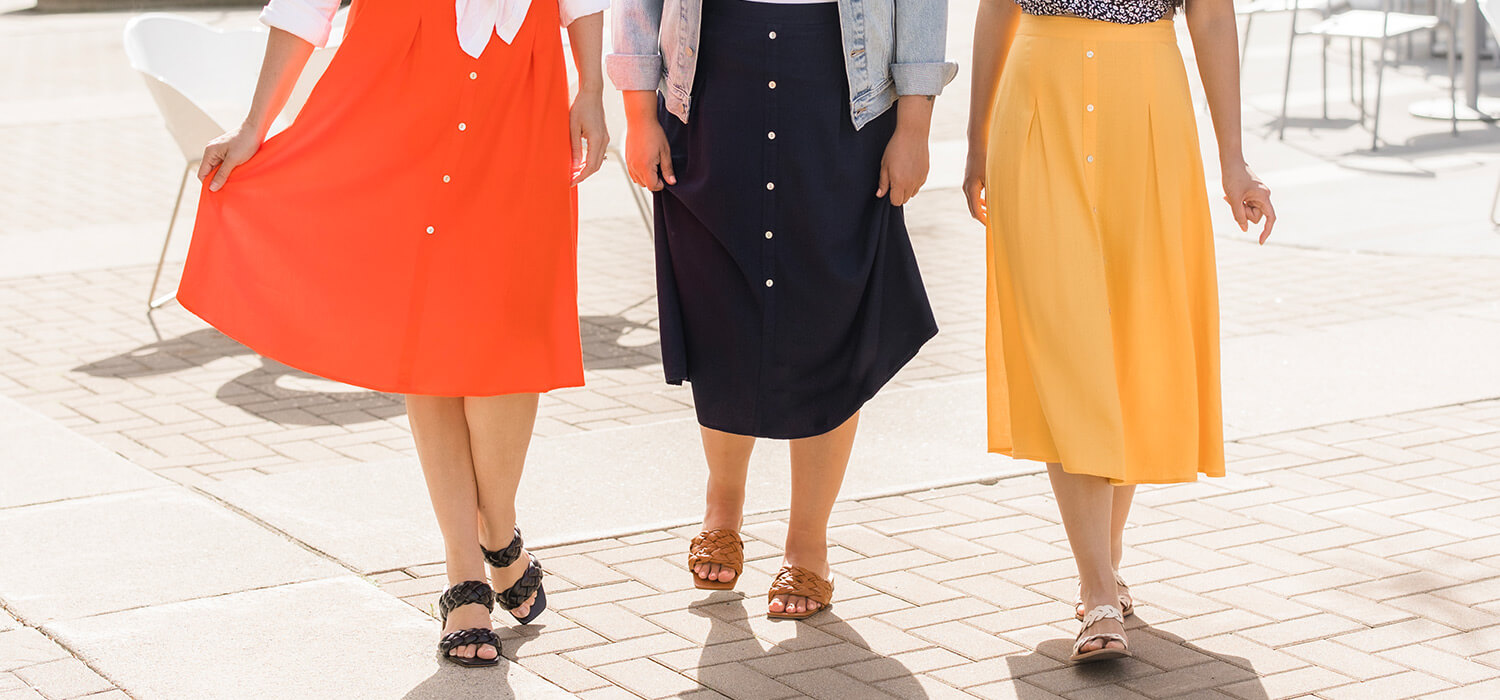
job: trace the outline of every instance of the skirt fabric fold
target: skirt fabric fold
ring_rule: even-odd
[[[989,420],[990,450],[1023,459],[1061,463],[1068,472],[1101,476],[1119,484],[1183,482],[1224,473],[1219,371],[1217,287],[1209,206],[1187,78],[1171,21],[1127,26],[1074,18],[1024,15],[1003,74],[989,145],[988,200],[990,213],[988,306]]]

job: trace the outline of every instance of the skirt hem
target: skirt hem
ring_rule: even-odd
[[[1073,469],[1062,463],[1059,457],[1035,455],[1019,453],[1012,449],[990,447],[987,451],[992,454],[999,454],[1019,460],[1062,464],[1064,472],[1071,474],[1093,476],[1109,479],[1112,485],[1158,485],[1192,483],[1198,481],[1199,477],[1222,478],[1226,476],[1226,469],[1208,470],[1200,468],[1190,476],[1179,478],[1147,478],[1127,480],[1091,472]]]
[[[182,307],[227,337],[243,345],[261,356],[275,361],[293,369],[318,377],[375,392],[405,395],[478,398],[516,394],[545,393],[560,389],[581,387],[585,384],[581,369],[577,378],[559,382],[545,382],[513,389],[471,392],[423,391],[415,384],[408,386],[398,382],[371,382],[355,379],[340,372],[326,372],[295,361],[288,361],[259,349],[255,343],[249,342],[199,313],[188,303],[181,303]]]

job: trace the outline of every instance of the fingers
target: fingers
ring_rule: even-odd
[[[223,150],[215,145],[211,145],[206,148],[198,169],[197,178],[201,181],[205,180],[209,175],[223,160]]]
[[[965,184],[964,189],[969,210],[971,217],[978,221],[987,225],[987,215],[983,181],[974,180]]]
[[[1276,219],[1275,211],[1268,198],[1264,203],[1264,207],[1265,223],[1261,234],[1259,238],[1259,243],[1263,246],[1270,236],[1272,232]]]
[[[876,195],[877,199],[886,196],[890,188],[891,181],[889,169],[882,163]]]
[[[218,167],[210,182],[209,189],[210,192],[217,192],[222,188],[238,164],[238,163],[225,159]]]
[[[1242,197],[1234,197],[1226,196],[1225,199],[1231,206],[1236,223],[1242,231],[1248,231],[1248,222],[1245,204]]]
[[[576,171],[582,166],[584,160],[583,131],[582,126],[575,121],[572,125],[571,132],[571,153],[573,169]]]
[[[576,173],[572,182],[575,187],[600,169],[607,154],[609,138],[605,132],[584,137],[587,142],[586,160],[580,156],[579,146],[575,141],[574,152]]]
[[[661,179],[667,184],[676,185],[677,181],[672,163],[671,150],[670,145],[664,142],[659,153],[659,162]]]

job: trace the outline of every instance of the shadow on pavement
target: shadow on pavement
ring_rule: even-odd
[[[508,680],[511,661],[502,657],[498,665],[486,668],[462,668],[447,662],[440,662],[436,672],[404,695],[402,700],[503,700],[517,697]]]
[[[1055,700],[1057,695],[1087,688],[1105,698],[1112,692],[1122,696],[1171,697],[1234,687],[1223,697],[1235,697],[1244,700],[1270,700],[1259,674],[1247,659],[1218,652],[1187,642],[1180,637],[1154,628],[1135,615],[1127,622],[1127,634],[1134,657],[1127,659],[1069,666],[1065,663],[1072,650],[1073,639],[1064,638],[1042,641],[1034,652],[1006,657],[1015,698],[1019,700]]]
[[[710,628],[696,668],[699,685],[733,697],[778,697],[786,693],[784,685],[758,691],[754,686],[758,676],[746,672],[746,666],[778,682],[779,676],[831,668],[835,664],[861,663],[859,677],[848,673],[849,684],[839,690],[852,690],[851,698],[901,697],[910,700],[921,700],[930,697],[911,670],[900,662],[869,650],[869,643],[838,617],[836,608],[818,614],[816,626],[807,622],[777,621],[770,624],[793,626],[794,638],[765,651],[751,629],[749,617],[751,605],[760,613],[763,599],[728,593],[712,593],[709,597],[691,604],[690,613],[709,620]],[[866,652],[868,659],[818,659],[846,643]],[[831,635],[844,640],[833,645],[824,644],[821,638],[832,633],[823,631],[831,626],[840,626],[839,634]],[[810,647],[804,639],[810,636],[820,637]],[[761,659],[776,659],[769,665],[756,664]],[[880,683],[884,688],[873,687],[867,679]]]
[[[404,397],[325,381],[262,356],[260,365],[222,384],[214,394],[222,402],[269,422],[297,426],[351,425],[388,419],[405,413]],[[210,328],[155,342],[72,369],[96,377],[131,379],[166,375],[203,367],[219,359],[255,355],[251,349]],[[618,316],[582,316],[580,326],[586,368],[592,370],[642,367],[660,363],[660,344],[654,327]]]

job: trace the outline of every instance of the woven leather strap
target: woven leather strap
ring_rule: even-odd
[[[511,565],[520,557],[524,545],[519,527],[514,529],[513,539],[509,545],[500,550],[490,550],[480,546],[485,559],[491,566],[502,569]]]
[[[440,651],[445,654],[449,653],[454,648],[471,645],[492,645],[498,650],[500,646],[500,642],[496,634],[491,629],[479,628],[471,628],[452,632],[441,638],[438,646]]]
[[[528,552],[530,563],[527,569],[523,574],[511,587],[496,595],[496,601],[503,608],[507,610],[513,610],[521,605],[542,587],[543,571],[536,557]]]
[[[445,624],[448,617],[452,610],[465,605],[474,604],[480,604],[485,606],[487,610],[493,611],[496,597],[494,591],[486,582],[475,580],[470,580],[453,585],[443,592],[439,600],[439,611]]]
[[[833,584],[807,568],[787,566],[779,570],[768,592],[768,602],[777,595],[803,596],[826,606],[831,600],[833,591]]]
[[[1072,653],[1076,656],[1084,645],[1095,640],[1102,640],[1106,645],[1111,641],[1117,641],[1123,644],[1126,643],[1126,638],[1118,633],[1106,633],[1086,634],[1087,630],[1096,623],[1104,619],[1115,619],[1123,624],[1124,618],[1119,608],[1109,605],[1099,605],[1085,615],[1080,633],[1073,646]]]
[[[733,571],[738,575],[743,569],[743,542],[736,531],[723,529],[715,529],[702,532],[693,539],[690,546],[688,561],[688,568],[693,571],[703,564],[717,564]]]

